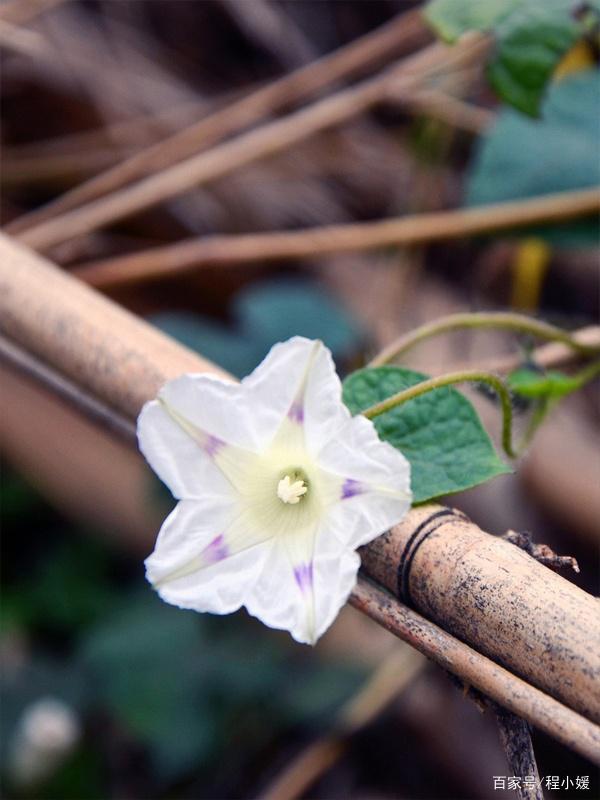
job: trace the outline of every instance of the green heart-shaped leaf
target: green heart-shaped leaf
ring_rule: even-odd
[[[511,470],[499,457],[474,408],[467,398],[452,388],[443,387],[424,394],[374,418],[374,424],[381,439],[388,442],[401,451],[411,464],[411,485],[415,504],[470,488]],[[362,369],[349,375],[344,381],[343,400],[352,413],[359,413],[377,403],[428,378],[425,374],[394,366]]]

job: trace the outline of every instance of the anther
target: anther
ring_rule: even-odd
[[[300,502],[301,497],[307,493],[307,487],[303,480],[297,480],[292,483],[289,475],[285,475],[285,477],[280,480],[277,487],[277,495],[282,502],[290,504],[296,504]]]

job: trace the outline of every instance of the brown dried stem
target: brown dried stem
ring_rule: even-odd
[[[510,775],[522,779],[517,783],[516,796],[520,800],[544,800],[537,764],[534,753],[529,724],[518,716],[509,712],[497,704],[490,701],[489,705],[496,716],[500,737],[507,759]]]
[[[136,432],[134,423],[123,415],[116,412],[103,402],[68,379],[4,336],[0,335],[0,363],[4,363],[14,371],[49,390],[94,423],[131,444],[136,444]]]
[[[234,102],[138,153],[58,198],[40,209],[23,216],[6,228],[8,232],[16,234],[116,190],[139,177],[164,169],[196,153],[207,149],[225,137],[257,122],[265,116],[302,100],[339,81],[350,77],[377,62],[407,49],[421,45],[430,38],[418,12],[410,11],[387,23],[371,33],[306,66],[300,68]]]
[[[487,37],[474,34],[453,48],[435,44],[380,74],[279,119],[273,121],[143,179],[131,186],[112,193],[90,203],[28,229],[19,235],[21,241],[37,249],[42,250],[104,226],[221,177],[254,161],[280,152],[320,131],[330,128],[364,112],[383,100],[392,86],[397,94],[401,91],[410,93],[438,71],[451,69],[480,59],[490,46]]]
[[[413,215],[374,222],[322,227],[300,231],[262,234],[201,237],[133,254],[95,262],[80,267],[75,271],[78,277],[98,288],[107,288],[183,274],[200,268],[288,259],[310,258],[328,254],[369,250],[391,246],[412,245],[476,235],[492,231],[500,231],[537,223],[561,221],[592,213],[600,208],[600,191],[598,187],[479,207]]]
[[[344,753],[349,737],[369,724],[395,701],[421,672],[426,662],[413,651],[406,649],[392,651],[355,695],[343,707],[336,720],[333,730],[312,743],[291,760],[260,795],[260,800],[294,800],[302,795],[329,769],[335,764]]]
[[[45,12],[65,2],[65,0],[6,0],[0,7],[0,19],[14,25],[23,25],[27,24],[40,14]]]
[[[456,676],[502,706],[593,761],[600,763],[600,728],[490,659],[482,655],[452,635],[401,603],[381,588],[364,578],[360,578],[350,597],[350,604]]]

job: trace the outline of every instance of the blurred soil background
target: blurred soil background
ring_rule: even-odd
[[[4,797],[58,800],[108,798],[247,798],[259,796],[312,742],[333,731],[375,669],[390,662],[358,713],[360,731],[310,756],[300,773],[316,775],[305,796],[321,798],[463,800],[512,796],[493,787],[493,776],[508,774],[496,726],[438,667],[424,664],[372,622],[347,608],[314,650],[295,645],[287,635],[266,629],[242,612],[227,618],[200,616],[161,604],[144,581],[143,560],[172,501],[132,449],[26,378],[0,367],[2,471],[2,741],[0,753]],[[295,89],[254,118],[196,145],[198,151],[363,81],[436,40],[414,4],[397,0],[52,0],[6,0],[0,6],[3,225],[18,234],[19,220],[125,159],[405,14],[394,44],[332,83],[301,96]],[[85,266],[197,237],[291,230],[404,216],[515,199],[598,183],[598,43],[591,35],[550,85],[540,119],[503,106],[488,85],[481,59],[438,73],[433,94],[408,96],[389,86],[379,100],[335,125],[154,205],[44,248],[51,259],[86,278]],[[598,243],[594,225],[573,224],[359,252],[193,264],[173,273],[119,280],[86,273],[101,291],[240,377],[252,370],[274,342],[298,333],[323,340],[332,350],[341,374],[362,365],[394,336],[453,311],[515,309],[574,330],[599,322]],[[485,529],[499,535],[510,527],[577,559],[582,572],[564,576],[597,594],[600,504],[599,407],[594,386],[566,400],[546,422],[516,472],[451,499]],[[487,365],[511,351],[527,359],[531,342],[496,333],[457,333],[426,342],[407,357],[407,365],[432,374],[468,364]],[[542,735],[533,733],[541,776],[593,774],[593,766]],[[493,401],[474,390],[467,390],[496,439],[501,419]],[[572,787],[560,790],[560,797],[588,796]]]

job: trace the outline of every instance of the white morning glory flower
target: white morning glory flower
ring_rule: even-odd
[[[233,612],[242,606],[270,627],[289,630],[296,641],[313,644],[331,624],[355,584],[360,561],[355,549],[379,536],[404,516],[411,503],[409,464],[399,451],[379,439],[372,423],[363,416],[352,417],[341,399],[341,387],[329,350],[320,342],[298,337],[274,346],[263,362],[239,384],[204,374],[185,375],[164,385],[157,399],[145,405],[138,419],[138,444],[151,466],[180,502],[161,527],[153,554],[146,561],[146,576],[164,600],[180,607],[221,614]]]

